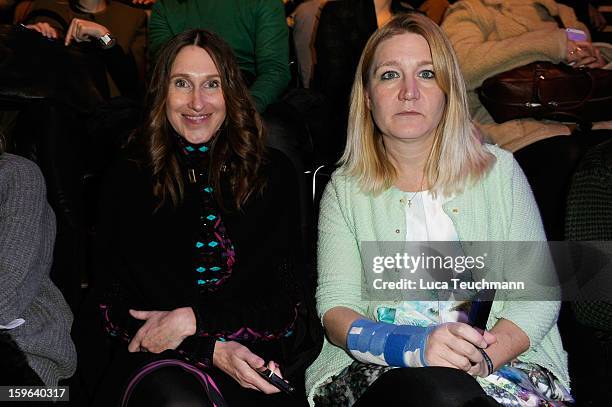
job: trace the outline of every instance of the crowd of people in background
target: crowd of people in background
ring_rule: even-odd
[[[602,2],[538,0],[0,0],[0,76],[18,79],[0,90],[0,349],[17,368],[12,379],[0,373],[0,384],[70,385],[75,402],[84,405],[271,405],[362,406],[401,403],[420,405],[570,405],[574,403],[567,357],[558,325],[560,301],[495,299],[485,332],[458,320],[444,319],[441,302],[406,301],[390,305],[362,298],[361,241],[540,241],[564,239],[565,204],[571,179],[583,156],[612,138],[612,116],[591,124],[524,118],[497,123],[479,100],[478,89],[492,76],[539,60],[581,69],[612,69],[612,45]],[[322,167],[330,168],[329,184],[313,208],[308,180]],[[268,379],[273,376],[293,386],[293,394],[284,393]],[[524,272],[537,274],[542,259],[527,258]],[[36,47],[39,58],[34,65],[24,46]],[[585,37],[571,37],[566,29],[580,30]],[[553,154],[557,159],[544,165],[542,157]],[[438,317],[423,318],[425,308]]]

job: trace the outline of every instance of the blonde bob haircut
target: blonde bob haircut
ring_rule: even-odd
[[[433,144],[425,168],[424,176],[430,191],[434,196],[438,193],[447,196],[462,192],[466,186],[477,181],[486,174],[495,161],[495,157],[486,149],[471,122],[468,106],[465,85],[455,54],[449,41],[438,26],[428,18],[415,12],[396,16],[371,36],[364,49],[357,68],[351,96],[346,148],[340,160],[343,174],[357,178],[362,192],[377,195],[391,187],[396,181],[398,174],[396,169],[387,156],[382,134],[373,120],[372,115],[366,104],[366,94],[372,74],[375,52],[383,42],[394,36],[406,33],[420,34],[429,43],[436,82],[445,95],[446,101],[441,119],[435,130]]]

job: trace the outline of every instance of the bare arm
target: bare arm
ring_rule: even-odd
[[[334,307],[325,313],[323,317],[323,324],[328,337],[332,343],[346,350],[347,334],[351,325],[358,319],[367,319],[364,316],[347,307]]]
[[[490,331],[496,336],[497,341],[487,347],[486,351],[493,363],[495,369],[497,369],[523,353],[529,349],[530,342],[528,336],[519,327],[509,320],[504,319],[500,319]]]

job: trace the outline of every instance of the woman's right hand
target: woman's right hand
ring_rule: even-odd
[[[567,44],[567,52],[566,57],[567,63],[575,68],[583,67],[594,68],[599,68],[605,65],[605,61],[601,55],[600,51],[590,42],[586,41],[573,41],[568,39]]]
[[[490,345],[495,343],[496,339],[494,335],[486,331],[481,334],[478,330],[465,323],[453,322],[442,324],[436,327],[429,335],[425,349],[425,356],[428,366],[439,366],[455,368],[468,372],[472,369],[473,365],[479,364],[483,362],[483,356],[477,348],[485,349]]]
[[[25,25],[26,28],[34,30],[38,32],[44,36],[48,38],[56,39],[60,36],[57,30],[49,24],[45,22],[37,22],[39,23]]]
[[[77,18],[73,18],[71,22],[65,37],[65,45],[68,46],[73,40],[77,42],[90,41],[92,39],[98,39],[110,31],[104,26],[95,22]]]
[[[256,370],[261,370],[265,365],[265,361],[260,357],[251,352],[248,348],[235,341],[222,342],[218,341],[215,345],[213,357],[213,365],[221,370],[230,376],[239,383],[242,387],[260,391],[266,394],[278,393],[280,390],[268,382],[259,375]],[[280,372],[275,362],[270,361],[267,367],[275,373],[280,376]]]

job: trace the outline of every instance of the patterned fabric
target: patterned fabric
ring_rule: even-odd
[[[552,373],[537,364],[515,361],[502,367],[487,378],[476,378],[485,392],[503,406],[532,407],[555,407],[566,406],[565,402],[574,402],[572,396]],[[354,361],[351,365],[319,387],[314,397],[315,405],[328,406],[351,406],[359,399],[370,385],[384,373],[393,368]],[[411,325],[424,327],[452,321],[465,321],[469,302],[451,301],[405,301],[395,308],[385,307],[377,307],[378,320],[392,324]]]
[[[294,316],[291,321],[285,326],[276,330],[258,331],[248,327],[242,327],[234,331],[230,331],[224,330],[211,334],[204,332],[199,335],[202,337],[212,337],[222,342],[229,341],[249,342],[264,341],[271,341],[286,337],[290,337],[293,333],[294,328],[298,317],[300,304],[299,302],[294,308]]]
[[[554,375],[544,368],[535,364],[516,361],[504,366],[494,373],[486,378],[476,378],[487,395],[491,396],[501,405],[505,407],[562,407],[574,402],[573,398]],[[315,407],[348,407],[353,405],[365,392],[369,386],[383,374],[393,367],[366,364],[356,361],[341,372],[324,383],[318,388],[314,396]]]
[[[608,241],[612,239],[612,185],[612,141],[608,141],[590,149],[582,158],[578,168],[573,175],[567,199],[567,209],[565,223],[565,239],[572,241]],[[612,332],[612,301],[586,301],[590,298],[605,298],[609,288],[605,283],[590,287],[588,291],[581,293],[581,301],[572,302],[572,307],[578,321],[586,326],[603,331]]]
[[[377,307],[391,304],[365,300],[361,294],[363,276],[359,242],[365,241],[400,242],[405,241],[405,210],[400,200],[406,195],[396,188],[390,188],[376,197],[361,193],[357,182],[338,171],[333,174],[321,201],[320,222],[327,227],[319,229],[318,248],[318,266],[317,307],[320,317],[332,308],[340,305],[348,307],[371,319],[377,318]],[[545,237],[538,210],[526,178],[510,153],[494,146],[486,146],[496,157],[496,163],[484,179],[443,205],[444,212],[451,218],[462,241],[502,241],[510,239],[525,241],[544,241]],[[537,338],[537,345],[523,356],[523,360],[546,366],[564,383],[569,383],[567,363],[556,323],[552,325],[541,322],[556,319],[561,303],[553,301],[513,301],[509,297],[506,301],[493,301],[489,326],[493,325],[501,318],[512,320],[531,338]],[[352,363],[350,356],[342,349],[325,340],[320,355],[306,371],[306,389],[311,402],[317,386]],[[539,269],[542,256],[534,256],[520,268],[503,268],[499,273],[511,273],[516,280]],[[464,249],[468,255],[474,255],[466,245]],[[505,202],[513,205],[492,204],[490,202]]]
[[[546,369],[536,364],[515,361],[502,367],[491,375],[485,378],[478,378],[479,383],[485,392],[503,406],[546,407],[560,407],[574,402],[573,398],[556,377]]]
[[[368,364],[355,361],[336,376],[334,376],[317,388],[314,398],[315,406],[336,407],[345,407],[352,406],[365,392],[370,385],[384,373],[394,368],[393,367]]]
[[[424,327],[434,324],[439,324],[447,322],[467,322],[470,304],[472,304],[468,301],[434,301],[405,301],[400,303],[395,307],[388,307],[380,306],[376,309],[378,321],[403,325],[412,325]]]
[[[566,405],[561,401],[573,401],[572,396],[552,373],[536,364],[516,361],[501,368],[485,379],[478,379],[484,391],[504,406],[560,406]],[[452,301],[405,301],[396,308],[378,307],[377,312],[380,320],[397,324],[408,324],[420,326],[425,326],[453,321],[466,322],[470,302]]]
[[[205,144],[197,145],[191,144],[181,137],[178,137],[179,143],[187,168],[189,182],[196,184],[202,205],[202,211],[200,217],[200,233],[194,242],[195,258],[193,274],[194,283],[198,285],[200,291],[212,291],[218,288],[231,275],[233,266],[235,262],[235,253],[233,245],[227,234],[226,230],[221,218],[220,211],[214,197],[213,189],[209,182],[208,174],[210,159],[210,146]]]

